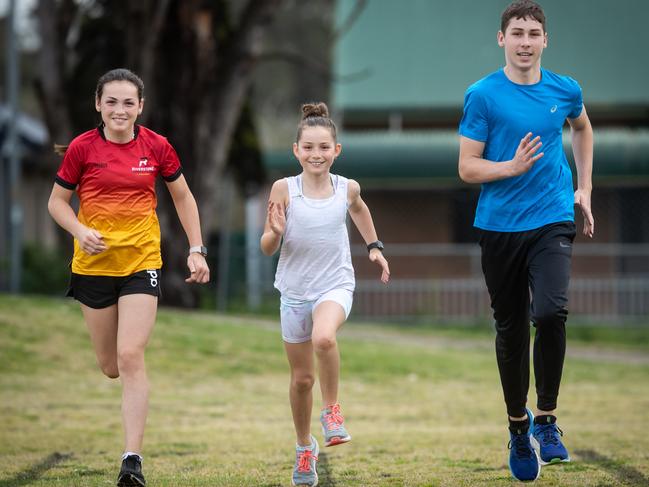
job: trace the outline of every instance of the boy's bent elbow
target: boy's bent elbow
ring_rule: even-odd
[[[468,183],[473,183],[466,165],[461,162],[458,165],[458,173],[459,177],[463,182]]]

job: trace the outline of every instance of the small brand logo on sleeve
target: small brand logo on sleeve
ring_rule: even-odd
[[[555,113],[557,111],[558,107],[556,104],[554,105],[550,108],[550,112],[552,113]]]

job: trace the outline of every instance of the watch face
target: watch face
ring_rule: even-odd
[[[382,242],[378,240],[376,241],[371,243],[367,245],[368,251],[374,249],[374,248],[378,249],[382,251],[384,250],[384,246]]]

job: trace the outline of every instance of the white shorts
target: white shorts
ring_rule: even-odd
[[[345,320],[347,319],[352,308],[353,296],[353,292],[345,289],[334,289],[324,294],[314,301],[305,301],[295,300],[282,296],[280,299],[280,319],[283,341],[290,343],[302,343],[311,340],[313,322],[313,312],[318,305],[325,301],[333,301],[341,305],[345,314]]]

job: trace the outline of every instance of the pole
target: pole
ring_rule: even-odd
[[[263,223],[260,216],[262,211],[262,206],[263,202],[259,193],[247,196],[245,207],[245,211],[246,219],[245,223],[246,233],[246,272],[247,294],[247,305],[249,310],[258,310],[261,304],[262,298],[262,285],[261,268],[262,262],[259,247],[259,243],[263,227]]]
[[[9,169],[8,180],[10,196],[10,209],[9,216],[10,236],[9,251],[10,279],[9,288],[12,293],[20,292],[22,262],[22,222],[23,218],[22,209],[19,198],[20,194],[21,176],[18,141],[18,104],[19,62],[15,24],[16,24],[16,0],[10,0],[7,30],[7,66],[6,81],[9,110],[8,133],[4,149],[9,161]]]
[[[217,292],[217,310],[221,312],[227,311],[230,294],[229,286],[230,282],[231,239],[232,235],[232,210],[234,198],[234,183],[230,174],[226,172],[223,177],[221,186],[220,203],[220,209],[219,214],[222,219],[220,222],[218,259]]]

